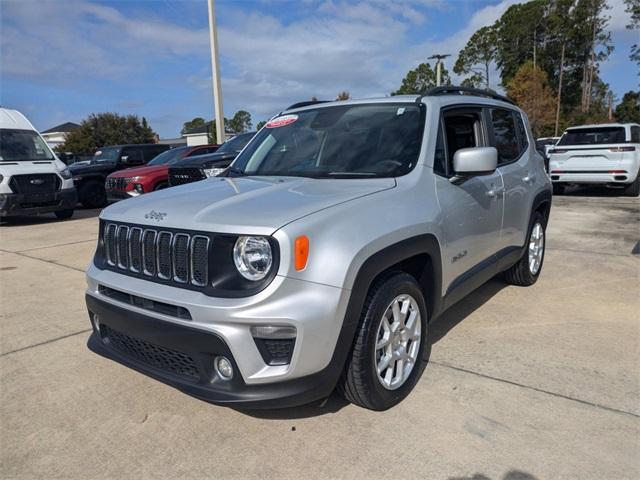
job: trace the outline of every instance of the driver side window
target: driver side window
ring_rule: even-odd
[[[439,174],[451,177],[454,173],[453,168],[453,158],[456,151],[465,148],[470,148],[483,146],[484,142],[482,120],[482,113],[481,109],[466,108],[460,109],[447,110],[443,113],[441,125],[438,134],[438,142],[436,148],[434,163],[434,171]]]

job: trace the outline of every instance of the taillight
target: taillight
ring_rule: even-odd
[[[611,170],[607,173],[612,174],[624,174],[629,173],[625,170]]]
[[[617,147],[611,147],[609,150],[612,152],[617,152],[615,153],[624,152],[631,152],[635,151],[635,147],[633,146],[619,146]]]
[[[549,154],[561,154],[566,153],[569,151],[566,149],[550,149],[549,152]]]

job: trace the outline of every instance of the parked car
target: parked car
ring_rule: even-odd
[[[177,164],[190,157],[197,155],[209,154],[218,150],[219,145],[186,146],[173,148],[158,155],[145,166],[116,171],[108,176],[105,183],[105,187],[108,201],[113,202],[168,187],[168,176],[169,166]]]
[[[59,218],[63,219],[72,217],[77,201],[76,193],[69,169],[63,162],[59,160],[27,118],[18,111],[0,107],[0,218],[22,215],[32,215],[52,212]]]
[[[89,164],[78,163],[70,165],[69,168],[73,176],[73,180],[78,191],[79,200],[86,208],[99,208],[105,206],[107,201],[105,182],[107,176],[116,171],[145,164],[161,153],[169,149],[169,145],[155,144],[135,144],[133,145],[119,145],[102,147],[96,151],[92,160]]]
[[[251,132],[240,134],[227,141],[213,154],[195,156],[186,161],[173,165],[169,166],[169,185],[172,186],[199,181],[219,174],[228,167],[238,154],[253,137],[256,132]]]
[[[88,287],[86,300],[93,331],[88,345],[95,351],[206,400],[246,407],[286,407],[327,397],[336,386],[348,401],[369,409],[384,410],[400,402],[413,389],[427,363],[429,323],[476,288],[502,271],[510,284],[529,286],[539,278],[545,253],[545,230],[551,206],[551,185],[523,112],[507,99],[492,92],[458,87],[440,87],[423,96],[409,95],[368,100],[319,103],[285,111],[259,131],[220,178],[145,195],[109,206],[101,215],[97,252],[87,271]],[[514,315],[523,306],[511,305]]]
[[[548,153],[551,148],[556,145],[560,137],[541,137],[536,140],[536,148],[543,158],[545,163],[545,168],[548,173],[549,161],[549,155]]]
[[[567,185],[603,185],[609,187],[622,187],[625,195],[637,197],[640,193],[640,125],[631,123],[623,124],[589,125],[569,128],[564,133],[556,146],[549,151],[550,157],[549,168],[555,194],[561,194]]]

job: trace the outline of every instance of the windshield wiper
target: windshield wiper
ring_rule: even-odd
[[[371,172],[328,172],[327,175],[332,176],[378,176],[379,174]]]

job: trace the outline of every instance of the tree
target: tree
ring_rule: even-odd
[[[431,88],[435,87],[437,82],[435,69],[432,69],[429,63],[423,63],[408,72],[402,81],[402,86],[390,95],[415,94],[422,94]],[[447,86],[451,84],[448,72],[446,68],[442,67],[442,84]]]
[[[200,117],[196,117],[190,121],[186,122],[183,124],[183,128],[181,130],[181,134],[183,135],[190,130],[194,129],[195,128],[203,126],[207,123],[204,118]]]
[[[541,68],[533,66],[533,62],[529,61],[521,66],[513,77],[506,86],[507,95],[512,99],[527,113],[534,136],[538,137],[542,135],[543,131],[547,133],[554,122],[554,112],[555,96],[548,84],[548,79],[547,75]]]
[[[640,92],[636,91],[630,91],[625,93],[620,104],[618,104],[615,110],[615,117],[618,122],[625,123],[640,123]]]
[[[59,147],[59,151],[70,152],[77,154],[92,154],[101,146],[124,144],[135,144],[152,143],[156,141],[156,134],[147,123],[145,119],[142,123],[137,115],[130,115],[122,116],[115,113],[102,113],[98,114],[90,114],[87,119],[83,120],[79,128],[67,133],[65,137],[65,142]]]
[[[228,125],[226,121],[224,126],[226,126],[235,133],[242,133],[246,132],[250,130],[252,126],[252,121],[250,113],[244,110],[238,110],[234,115],[228,122]]]
[[[336,98],[336,101],[350,100],[350,95],[348,91],[341,91]]]
[[[497,48],[497,30],[495,26],[485,26],[476,31],[471,37],[459,55],[453,69],[456,74],[463,76],[472,75],[463,82],[464,85],[479,86],[482,84],[488,89],[490,84],[490,66],[492,62],[496,60]]]
[[[632,30],[636,30],[640,29],[640,0],[625,0],[626,7],[625,11],[630,14],[630,22],[625,28]],[[640,68],[640,44],[636,43],[631,47],[630,59],[636,63]]]
[[[265,120],[258,122],[258,124],[256,126],[256,130],[260,130],[265,124],[266,126],[267,121],[263,121]]]

